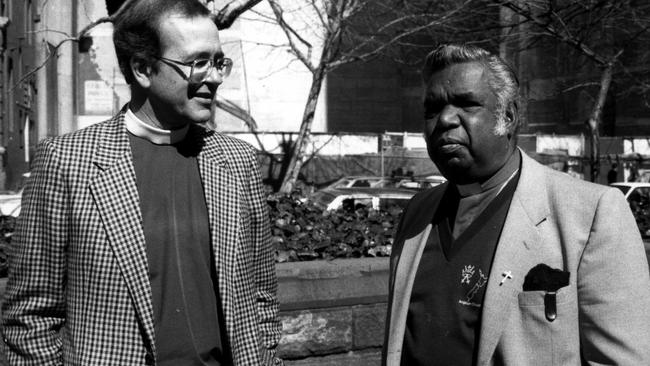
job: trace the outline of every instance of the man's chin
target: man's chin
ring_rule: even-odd
[[[211,119],[211,111],[208,109],[201,109],[203,110],[194,111],[194,113],[192,113],[191,118],[192,123],[206,123],[210,121]]]
[[[448,159],[439,159],[434,160],[436,165],[443,175],[449,180],[455,183],[463,184],[470,180],[469,172],[471,167],[471,163],[462,158],[456,157],[451,157]]]

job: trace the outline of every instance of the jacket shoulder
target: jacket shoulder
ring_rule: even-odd
[[[83,149],[91,146],[95,146],[97,142],[101,141],[104,135],[113,131],[119,132],[119,131],[123,124],[123,118],[121,115],[117,115],[112,118],[72,132],[57,136],[49,137],[42,140],[38,145],[50,145],[54,147],[58,150],[63,150],[70,149],[74,150]]]
[[[439,202],[450,183],[446,182],[435,187],[419,192],[412,197],[402,215],[400,229],[396,238],[397,241],[408,238],[421,232],[432,220]]]

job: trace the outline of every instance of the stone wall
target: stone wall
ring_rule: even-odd
[[[287,366],[379,366],[384,329],[388,283],[388,258],[367,258],[324,261],[283,263],[276,265],[279,283],[278,297],[281,303],[280,317],[283,324],[283,334],[278,351]],[[6,278],[0,278],[0,300],[6,284]],[[0,366],[5,366],[4,356],[0,352]]]
[[[287,366],[335,366],[344,365],[375,366],[380,364],[380,357],[384,331],[389,271],[387,258],[367,258],[327,261],[283,263],[276,266],[279,282],[279,299],[281,303],[280,317],[283,324],[283,334],[278,351]]]

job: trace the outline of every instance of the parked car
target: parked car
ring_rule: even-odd
[[[22,181],[18,190],[14,191],[6,191],[0,192],[0,216],[11,216],[16,217],[20,214],[21,206],[21,200],[25,182],[28,177],[29,179],[30,173],[28,172],[23,174]]]
[[[413,190],[394,188],[327,188],[318,191],[309,196],[307,200],[323,210],[335,210],[341,208],[348,208],[353,209],[361,205],[377,209],[386,209],[393,205],[405,208],[409,200],[416,192]]]
[[[625,196],[626,199],[631,203],[646,205],[650,202],[650,183],[642,182],[618,182],[610,184],[612,185],[610,186],[620,189]]]
[[[424,177],[415,177],[411,179],[403,179],[397,182],[396,187],[410,189],[422,190],[434,187],[447,181],[447,179],[440,175],[432,175]]]
[[[0,215],[5,216],[9,216],[18,217],[21,207],[21,200],[23,188],[18,191],[4,191],[0,192]]]
[[[642,182],[617,182],[611,184],[612,187],[616,187],[622,191],[630,206],[632,212],[635,217],[638,226],[642,236],[646,237],[650,236],[650,183]]]
[[[323,189],[358,188],[372,188],[392,186],[392,181],[388,178],[376,176],[345,176],[327,186]]]

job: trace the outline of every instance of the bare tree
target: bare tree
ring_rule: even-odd
[[[494,4],[503,7],[516,15],[509,24],[502,24],[510,30],[504,34],[507,42],[509,37],[525,47],[532,47],[545,41],[561,45],[565,49],[572,49],[588,63],[596,67],[600,75],[592,82],[582,82],[578,87],[599,86],[589,115],[585,119],[591,147],[590,161],[592,182],[598,178],[600,167],[599,159],[600,153],[599,134],[605,103],[614,78],[628,85],[630,90],[644,89],[644,80],[638,78],[638,73],[634,74],[633,65],[648,62],[635,55],[635,48],[644,47],[650,39],[650,3],[631,0],[535,0],[531,1],[509,0],[490,0]]]
[[[453,6],[429,6],[424,13],[421,8],[412,7],[409,1],[387,0],[304,0],[294,1],[268,0],[274,21],[282,30],[286,37],[287,43],[279,46],[287,49],[311,74],[311,84],[306,102],[298,135],[285,159],[284,166],[281,172],[282,182],[279,191],[287,193],[292,191],[305,160],[305,151],[308,144],[318,100],[325,76],[337,68],[354,62],[367,61],[382,55],[388,54],[418,35],[431,29],[443,27],[458,15],[471,0],[453,2]],[[417,1],[421,4],[428,3],[423,1]]]

